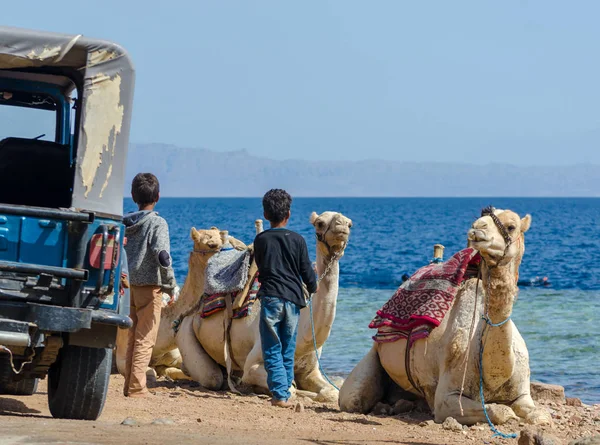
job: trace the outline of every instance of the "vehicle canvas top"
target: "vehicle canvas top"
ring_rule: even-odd
[[[71,207],[78,210],[83,210],[114,217],[123,215],[122,195],[125,164],[127,154],[135,72],[131,60],[121,47],[113,43],[90,39],[83,36],[40,32],[0,26],[0,70],[4,70],[65,75],[78,84],[82,92],[81,102],[82,118],[76,132],[75,148],[76,158]]]

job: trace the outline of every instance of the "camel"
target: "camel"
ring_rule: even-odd
[[[222,248],[226,241],[239,249],[247,248],[242,242],[231,237],[226,232],[214,227],[208,230],[197,230],[192,227],[190,235],[194,244],[194,248],[190,255],[188,265],[188,274],[178,299],[172,304],[162,309],[161,318],[157,340],[153,350],[150,366],[158,376],[165,376],[174,380],[185,380],[189,378],[182,369],[182,360],[176,344],[173,324],[180,316],[193,308],[204,291],[204,273],[208,260]],[[116,358],[117,368],[120,374],[124,375],[128,330],[119,330],[116,343]],[[262,221],[258,220],[256,224],[262,225]]]
[[[511,419],[519,419],[532,424],[546,424],[551,422],[549,412],[535,406],[530,393],[530,375],[528,351],[525,342],[510,318],[517,293],[518,270],[524,253],[524,235],[530,227],[531,216],[520,217],[510,210],[485,209],[481,218],[476,220],[468,232],[468,246],[478,251],[482,258],[480,272],[482,279],[472,278],[464,281],[441,324],[426,338],[415,340],[410,351],[410,374],[406,371],[405,356],[407,342],[405,338],[386,343],[376,342],[347,378],[340,392],[339,405],[342,411],[368,413],[383,398],[391,383],[419,397],[424,397],[438,423],[451,416],[462,424],[469,425],[486,421],[480,395],[480,348],[482,336],[485,341],[482,358],[484,400],[488,415],[493,423],[499,425]],[[491,326],[480,315],[486,314],[491,323],[500,325]],[[410,381],[411,374],[415,387]]]
[[[325,212],[318,216],[314,211],[309,218],[315,229],[317,241],[317,273],[321,279],[318,290],[312,299],[316,345],[320,357],[322,348],[330,333],[335,316],[336,303],[338,292],[339,260],[343,255],[349,238],[352,221],[340,213]],[[218,390],[224,386],[225,381],[221,367],[227,367],[226,352],[224,348],[225,340],[226,311],[222,311],[204,319],[197,315],[191,315],[183,319],[176,337],[178,347],[181,353],[186,370],[191,377],[207,389]],[[260,301],[256,300],[248,316],[232,320],[229,332],[231,361],[232,374],[241,375],[241,384],[258,392],[268,394],[267,377],[263,364],[259,330]],[[314,349],[309,306],[301,310],[298,330],[295,360],[295,382],[298,389],[303,391],[303,395],[322,401],[337,401],[338,391],[326,381],[320,371]]]

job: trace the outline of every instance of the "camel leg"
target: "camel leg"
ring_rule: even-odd
[[[260,342],[259,338],[248,355],[245,362],[242,380],[243,384],[253,387],[255,391],[266,394],[270,394],[267,383],[267,374],[264,365],[262,355],[262,348]]]
[[[319,368],[318,362],[314,353],[308,355],[300,358],[295,362],[295,380],[298,388],[304,391],[308,391],[316,394],[314,400],[321,402],[336,402],[339,397],[338,391],[324,378]],[[319,354],[322,352],[319,348]]]
[[[371,349],[357,365],[345,381],[340,390],[339,395],[339,406],[342,411],[351,412],[367,413],[371,411],[377,403],[383,399],[385,390],[385,384],[388,377],[380,362],[375,344]]]
[[[115,345],[115,357],[117,369],[120,375],[124,376],[126,371],[126,361],[129,329],[117,329],[117,335]]]
[[[516,415],[523,419],[528,423],[536,425],[552,424],[552,419],[550,413],[546,410],[542,408],[536,407],[529,393],[518,398],[511,406]]]
[[[159,376],[174,380],[191,380],[191,379],[182,368],[182,360],[181,355],[178,349],[174,349],[167,352],[151,362],[151,366],[153,366]]]
[[[469,398],[463,394],[461,401],[463,410],[461,415],[458,392],[450,393],[436,390],[434,415],[436,423],[441,423],[451,416],[463,425],[472,425],[481,422],[487,422],[482,406],[480,401],[474,400]],[[510,406],[492,403],[486,405],[487,412],[490,419],[495,425],[501,425],[512,419],[519,420]]]
[[[165,377],[171,380],[194,380],[187,375],[180,369],[176,367],[168,366],[157,365],[155,368],[157,375],[161,377]]]
[[[181,322],[179,330],[176,336],[176,342],[187,371],[192,380],[199,382],[204,388],[212,390],[220,390],[223,384],[223,375],[220,367],[204,350],[196,337],[193,327],[193,316],[188,316]]]

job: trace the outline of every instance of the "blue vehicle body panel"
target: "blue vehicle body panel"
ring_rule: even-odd
[[[67,226],[65,222],[52,220],[27,217],[22,217],[18,262],[60,267],[64,267],[66,259],[65,256],[65,240],[67,232]]]

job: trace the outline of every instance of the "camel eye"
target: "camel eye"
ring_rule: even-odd
[[[508,228],[509,231],[511,232],[515,230],[517,228],[513,225],[509,225]]]
[[[317,222],[317,227],[321,229],[324,227],[324,222],[320,221]]]

